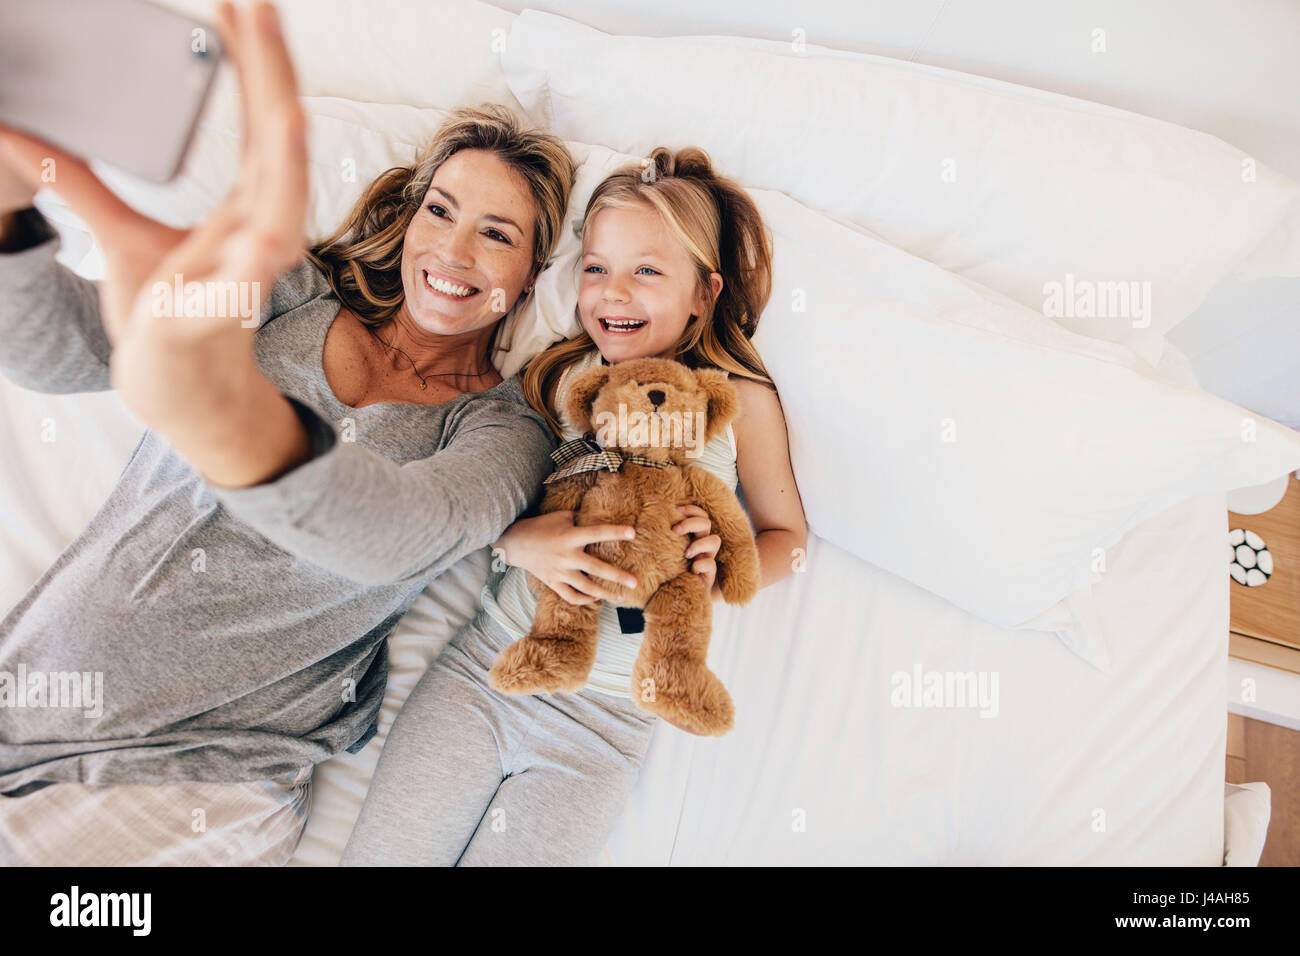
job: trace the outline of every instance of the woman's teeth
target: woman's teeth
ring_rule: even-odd
[[[607,332],[625,333],[635,331],[647,323],[641,320],[617,320],[599,319],[603,329]]]
[[[467,297],[478,291],[473,287],[465,286],[449,282],[442,279],[436,278],[425,272],[425,281],[430,288],[441,293],[461,298]]]

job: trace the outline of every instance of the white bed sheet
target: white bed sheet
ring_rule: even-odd
[[[766,590],[746,609],[717,606],[711,662],[738,702],[737,729],[723,739],[698,739],[659,724],[635,791],[599,862],[610,864],[797,863],[948,864],[1222,864],[1224,853],[1225,674],[1227,665],[1228,581],[1221,564],[1227,511],[1222,496],[1202,496],[1170,509],[1135,529],[1111,550],[1096,594],[1113,661],[1110,676],[1091,668],[1048,634],[995,627],[815,537],[810,540],[805,570]],[[108,494],[141,431],[113,394],[44,397],[0,380],[0,442],[13,452],[0,460],[0,600],[7,609],[57,556]],[[316,768],[311,818],[292,865],[334,865],[347,841],[392,719],[424,669],[476,607],[489,560],[486,549],[465,558],[419,598],[390,640],[391,671],[378,734],[359,755],[341,754]],[[984,671],[998,676],[997,717],[984,718],[974,709],[891,707],[891,675],[924,671]]]
[[[658,727],[638,788],[609,844],[609,862],[665,864],[1221,864],[1222,856],[1227,590],[1218,558],[1226,525],[1223,502],[1205,496],[1153,518],[1111,551],[1103,615],[1115,653],[1111,675],[1101,674],[1040,634],[996,628],[818,539],[810,543],[807,573],[766,590],[752,607],[721,626],[715,663],[737,699],[738,729],[724,740],[700,740]],[[891,706],[891,674],[924,671],[984,671],[998,674],[997,717],[984,718],[974,709],[905,709]]]

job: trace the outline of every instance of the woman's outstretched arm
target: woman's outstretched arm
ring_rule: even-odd
[[[109,367],[111,347],[102,324],[96,283],[78,276],[54,259],[59,247],[58,235],[36,209],[0,213],[0,374],[21,387],[44,393],[62,394],[108,390],[111,386]]]
[[[258,366],[253,345],[257,323],[238,316],[158,312],[151,297],[155,283],[248,284],[267,302],[275,278],[300,261],[304,251],[307,192],[305,125],[290,62],[273,9],[262,4],[241,12],[224,3],[218,10],[223,34],[243,91],[246,130],[241,183],[208,220],[189,233],[167,232],[124,206],[82,162],[59,154],[56,190],[100,238],[109,261],[102,313],[109,342],[111,382],[129,408],[196,470],[231,513],[286,550],[325,569],[366,583],[385,584],[433,573],[496,538],[539,491],[554,441],[540,419],[519,403],[478,399],[455,411],[444,448],[429,458],[400,465],[356,443],[337,441],[333,427],[304,405],[282,394]],[[50,149],[25,137],[11,136],[7,148],[33,170]]]
[[[214,497],[235,516],[284,550],[341,576],[376,586],[434,576],[466,555],[490,544],[526,509],[541,497],[542,480],[550,470],[554,439],[542,418],[522,403],[522,395],[519,402],[473,396],[449,415],[447,444],[431,456],[401,465],[358,443],[339,441],[332,425],[301,404],[293,402],[309,433],[310,459],[273,481],[242,489],[213,487]]]
[[[189,232],[170,230],[129,209],[83,162],[27,137],[10,132],[1,141],[9,163],[34,187],[48,159],[56,161],[53,188],[101,240],[106,256],[108,278],[101,290],[103,327],[110,345],[110,382],[137,418],[162,436],[212,484],[241,488],[270,480],[305,460],[310,452],[307,433],[298,411],[260,371],[252,348],[256,322],[229,315],[207,315],[202,303],[216,301],[212,294],[199,297],[198,314],[190,314],[189,299],[160,309],[154,289],[178,281],[187,289],[249,289],[265,300],[275,278],[303,257],[307,198],[305,120],[297,96],[293,70],[273,6],[262,4],[242,11],[222,3],[218,15],[227,53],[234,63],[244,102],[245,130],[241,180],[229,198],[203,224]]]

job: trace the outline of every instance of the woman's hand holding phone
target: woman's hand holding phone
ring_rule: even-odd
[[[238,487],[263,481],[306,457],[306,435],[291,406],[257,368],[248,317],[189,308],[189,294],[179,303],[170,291],[196,283],[203,290],[251,289],[256,301],[267,301],[275,278],[300,260],[304,250],[307,186],[305,127],[292,66],[273,5],[238,9],[225,2],[218,7],[219,28],[238,77],[244,105],[244,133],[241,178],[235,189],[204,223],[189,231],[171,229],[131,210],[100,181],[85,163],[19,133],[5,133],[0,149],[31,188],[38,186],[45,159],[55,160],[52,187],[87,224],[104,249],[108,275],[100,294],[105,330],[113,347],[110,368],[114,388],[140,420],[166,435],[177,450],[213,482]],[[223,302],[220,296],[203,295],[204,303]]]

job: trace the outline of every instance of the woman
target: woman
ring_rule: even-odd
[[[88,526],[0,623],[0,672],[37,674],[52,687],[62,674],[103,675],[100,715],[69,707],[0,707],[0,863],[284,863],[299,841],[311,767],[343,749],[356,753],[373,735],[388,671],[385,638],[424,587],[458,559],[494,541],[536,498],[555,440],[523,398],[517,376],[503,382],[489,358],[502,319],[530,289],[555,242],[576,169],[559,139],[519,129],[503,110],[456,112],[415,167],[388,171],[372,185],[340,232],[302,259],[307,190],[304,122],[273,7],[239,12],[223,4],[218,17],[242,86],[246,129],[243,180],[229,200],[192,234],[167,229],[126,209],[80,162],[10,133],[1,144],[14,173],[0,188],[0,371],[20,385],[53,393],[113,388],[148,429],[107,501]],[[45,157],[56,158],[56,188],[102,240],[110,268],[100,315],[93,286],[53,263],[57,240],[29,204]],[[255,332],[236,317],[168,313],[158,297],[174,280],[270,288]]]

